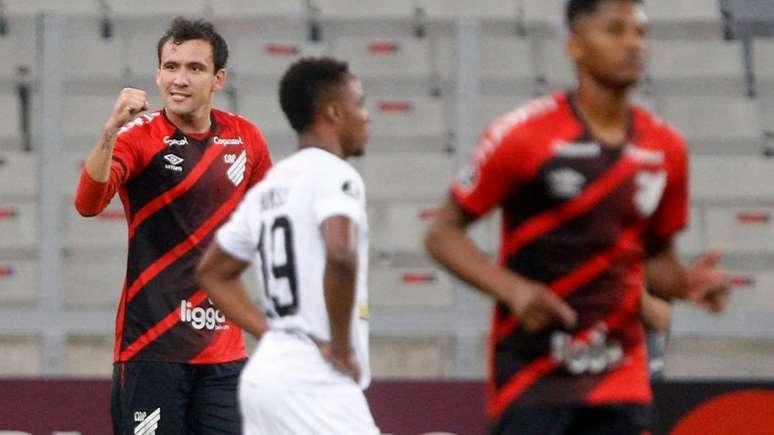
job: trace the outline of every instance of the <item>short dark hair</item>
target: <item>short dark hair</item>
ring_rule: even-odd
[[[566,21],[568,28],[572,29],[581,17],[592,14],[596,11],[600,3],[607,1],[615,1],[613,0],[568,0],[566,4],[566,8],[565,12],[566,16]],[[636,3],[642,3],[642,0],[627,0]]]
[[[280,81],[279,92],[280,105],[292,128],[298,133],[306,131],[314,121],[315,112],[321,103],[332,95],[350,74],[348,63],[329,57],[304,57],[292,64],[285,73]]]
[[[175,17],[166,32],[159,40],[157,47],[157,53],[159,64],[161,64],[162,47],[170,40],[176,43],[181,43],[186,41],[199,39],[204,40],[210,43],[212,49],[214,68],[214,73],[225,68],[228,58],[228,48],[226,43],[222,36],[217,32],[213,24],[207,21],[199,19],[193,20],[187,19],[183,17]]]

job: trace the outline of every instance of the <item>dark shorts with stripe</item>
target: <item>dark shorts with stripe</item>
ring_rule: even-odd
[[[180,363],[133,361],[114,364],[111,405],[114,435],[186,435],[190,434],[237,435],[241,434],[241,422],[237,400],[238,379],[246,359],[222,364],[200,365]]]
[[[512,407],[506,411],[492,429],[491,435],[642,435],[649,434],[652,412],[650,405],[620,404],[593,407],[587,406],[525,407]]]

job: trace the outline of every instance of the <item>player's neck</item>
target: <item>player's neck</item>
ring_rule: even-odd
[[[206,110],[201,110],[202,113],[198,113],[190,115],[180,115],[165,109],[165,113],[170,122],[185,134],[195,134],[206,133],[211,128],[211,111],[209,108]]]
[[[631,113],[631,105],[629,93],[629,89],[615,89],[590,79],[581,81],[575,93],[575,102],[577,109],[594,135],[607,144],[617,144],[625,140],[628,131]]]
[[[303,133],[299,134],[298,139],[298,143],[299,149],[309,148],[313,147],[322,149],[332,153],[343,159],[345,158],[344,153],[338,138],[335,132],[327,129],[318,129],[313,128]]]

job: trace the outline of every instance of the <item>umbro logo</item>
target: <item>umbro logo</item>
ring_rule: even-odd
[[[146,412],[140,411],[134,413],[134,421],[139,423],[134,429],[134,435],[155,435],[157,429],[158,429],[160,418],[160,408],[157,408],[148,415]]]
[[[179,166],[184,160],[184,159],[176,155],[170,153],[163,156],[164,160],[170,163],[164,166],[166,169],[171,170],[177,172],[182,172],[183,168]]]

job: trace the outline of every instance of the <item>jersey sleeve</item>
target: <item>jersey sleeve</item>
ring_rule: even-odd
[[[85,167],[82,170],[78,186],[76,191],[75,206],[80,213],[85,216],[93,216],[99,214],[108,205],[118,189],[129,180],[137,164],[138,158],[129,138],[126,134],[118,136],[114,144],[110,167],[109,179],[105,182],[98,182],[89,175]]]
[[[320,184],[318,194],[315,200],[314,211],[316,221],[319,225],[326,219],[333,216],[344,216],[349,218],[354,222],[359,222],[359,216],[363,213],[364,203],[364,187],[362,179],[354,170],[348,170],[346,171],[337,171],[336,175],[327,176],[327,179]]]
[[[251,142],[253,149],[253,154],[255,157],[255,163],[248,181],[248,189],[262,180],[268,171],[272,166],[272,162],[268,146],[263,136],[258,128],[252,125],[251,126]]]
[[[667,181],[661,201],[652,218],[649,227],[649,232],[652,237],[663,239],[670,237],[685,226],[688,220],[688,162],[685,144],[680,136],[675,136],[667,153]]]
[[[258,231],[255,227],[256,223],[260,221],[256,215],[259,209],[259,198],[256,189],[252,189],[232,214],[229,219],[216,233],[216,241],[219,247],[227,253],[232,256],[248,263],[252,262],[259,242],[258,237]]]
[[[522,145],[517,132],[511,132],[505,135],[498,130],[505,127],[500,126],[496,123],[483,134],[470,164],[459,173],[457,177],[452,181],[451,194],[454,200],[469,214],[475,217],[481,217],[499,205],[503,200],[529,177],[530,164],[536,160],[528,148]]]

